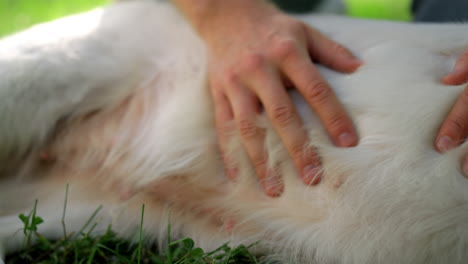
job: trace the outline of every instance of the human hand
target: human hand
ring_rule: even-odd
[[[345,48],[329,39],[316,30],[282,13],[260,1],[251,1],[249,9],[241,6],[232,6],[228,15],[223,16],[210,27],[205,28],[204,34],[210,53],[209,76],[215,107],[215,112],[220,148],[223,153],[229,132],[224,131],[231,120],[235,120],[244,145],[267,195],[276,196],[283,192],[278,173],[267,168],[267,156],[264,145],[264,135],[261,129],[257,127],[256,117],[264,108],[293,160],[305,184],[314,184],[319,183],[321,166],[319,157],[310,150],[303,149],[308,140],[300,119],[284,86],[285,81],[294,84],[315,111],[335,144],[344,147],[354,146],[358,139],[351,121],[331,89],[320,75],[312,61],[316,61],[342,72],[352,72],[361,64]],[[225,164],[228,169],[233,167],[229,164]]]
[[[468,85],[459,96],[444,122],[443,123],[436,138],[435,145],[436,149],[440,152],[445,152],[455,147],[456,147],[464,141],[468,133]],[[445,76],[442,80],[443,83],[450,85],[460,85],[468,81],[468,51],[467,49],[458,60],[452,72]],[[462,166],[462,170],[466,177],[468,174],[468,154],[464,159]]]
[[[357,134],[350,119],[333,92],[317,70],[313,62],[317,62],[341,72],[352,72],[361,64],[347,49],[326,37],[318,31],[291,17],[287,16],[265,1],[240,0],[226,1],[216,1],[216,8],[210,12],[204,12],[204,20],[194,24],[207,45],[210,57],[209,66],[209,77],[215,108],[215,114],[220,148],[223,153],[229,136],[228,125],[234,119],[244,145],[267,195],[274,196],[281,194],[283,188],[280,177],[276,171],[267,168],[267,156],[264,145],[264,132],[256,125],[256,116],[264,109],[288,151],[304,183],[309,184],[317,184],[321,177],[321,163],[319,157],[311,150],[304,149],[308,139],[301,120],[285,88],[285,83],[292,83],[305,98],[320,119],[333,142],[340,147],[354,146],[358,140]],[[235,177],[235,168],[225,159],[225,166],[228,170],[228,175]]]

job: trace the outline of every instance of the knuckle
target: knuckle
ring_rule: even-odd
[[[263,56],[257,53],[249,53],[251,54],[247,54],[242,62],[241,69],[242,67],[242,70],[248,73],[249,72],[254,72],[258,71],[262,69],[264,65],[264,60]]]
[[[272,55],[276,58],[283,60],[290,58],[296,55],[297,53],[297,46],[296,42],[292,39],[283,39],[278,41],[277,41],[275,45],[272,45]]]
[[[224,122],[217,122],[219,123],[217,126],[217,131],[219,138],[218,140],[221,145],[223,145],[227,139],[228,140],[233,134],[233,130],[234,130],[232,125],[231,122],[227,122],[223,123]]]
[[[291,20],[289,23],[289,28],[293,33],[298,34],[302,33],[304,29],[304,25],[301,21],[297,20]]]
[[[331,95],[331,91],[327,84],[323,81],[316,81],[309,84],[306,88],[306,99],[313,104],[322,104],[326,102],[330,97]]]
[[[332,41],[330,44],[330,54],[334,54],[333,55],[328,57],[329,58],[323,58],[321,61],[324,65],[328,67],[333,69],[337,68],[338,64],[339,64],[340,58],[349,54],[348,50],[337,42]]]
[[[293,143],[290,148],[290,154],[293,159],[297,161],[303,159],[305,155],[304,154],[304,148],[305,144],[301,142],[295,142],[297,143]]]
[[[462,132],[460,131],[465,131],[465,129],[466,125],[464,119],[460,116],[453,116],[449,121],[449,126],[456,134],[460,134]]]
[[[338,132],[343,130],[343,129],[346,125],[345,117],[342,115],[334,115],[336,116],[332,116],[327,122],[327,127],[330,131],[334,131]]]
[[[260,155],[258,156],[253,156],[251,160],[253,165],[256,169],[259,174],[261,174],[264,172],[267,165],[267,160],[264,156]]]
[[[250,120],[246,119],[243,119],[239,121],[239,129],[240,135],[244,138],[248,139],[256,137],[259,133],[258,134],[258,129],[254,123]]]
[[[279,125],[283,127],[286,126],[292,122],[294,118],[292,108],[286,105],[279,105],[281,106],[277,106],[272,109],[272,120]]]
[[[239,82],[239,75],[237,71],[230,69],[232,70],[227,70],[224,75],[224,83],[230,86],[237,85]]]

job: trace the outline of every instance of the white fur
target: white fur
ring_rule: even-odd
[[[459,170],[459,163],[466,150],[465,144],[445,154],[436,153],[432,145],[437,129],[463,87],[442,85],[439,79],[451,70],[456,59],[468,45],[467,25],[425,25],[357,20],[335,17],[305,16],[301,18],[351,49],[366,62],[356,73],[347,75],[320,68],[351,115],[360,135],[359,146],[347,149],[334,147],[311,110],[296,92],[291,93],[310,134],[311,145],[317,148],[323,160],[325,177],[319,186],[303,186],[277,135],[266,118],[259,115],[259,125],[266,128],[269,163],[280,170],[285,186],[285,194],[275,199],[264,196],[238,137],[234,134],[228,153],[240,168],[238,180],[229,182],[224,175],[216,145],[211,102],[205,78],[206,54],[203,44],[183,18],[167,3],[140,0],[118,3],[111,7],[41,25],[0,41],[0,157],[10,165],[0,177],[0,239],[9,253],[21,247],[22,232],[17,214],[30,212],[35,199],[39,200],[38,213],[45,220],[38,231],[50,238],[62,236],[61,220],[66,184],[70,184],[66,215],[67,231],[78,231],[99,204],[103,206],[95,233],[102,232],[110,222],[121,235],[133,238],[139,224],[141,204],[146,204],[144,232],[154,239],[165,239],[169,207],[174,236],[192,236],[200,246],[210,249],[228,241],[233,244],[259,242],[257,252],[288,261],[303,263],[465,263],[468,259],[468,181]]]

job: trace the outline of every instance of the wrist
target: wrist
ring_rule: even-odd
[[[241,23],[249,18],[253,18],[258,20],[263,16],[273,13],[279,13],[278,9],[271,3],[265,0],[197,0],[196,5],[195,5],[193,0],[173,0],[174,3],[181,12],[189,21],[196,31],[205,39],[210,38],[211,35],[219,31],[226,31],[231,25],[231,23],[237,24]]]

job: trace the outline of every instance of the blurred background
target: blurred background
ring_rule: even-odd
[[[1,20],[0,25],[0,36],[4,36],[19,30],[24,29],[34,24],[41,22],[48,21],[67,15],[92,9],[110,2],[110,0],[0,0],[0,16]]]
[[[21,30],[38,23],[52,20],[63,16],[88,10],[110,3],[113,0],[0,0],[0,37]],[[356,17],[399,20],[411,20],[410,7],[411,0],[271,0],[287,12],[295,13],[316,12],[324,13],[345,14]]]

